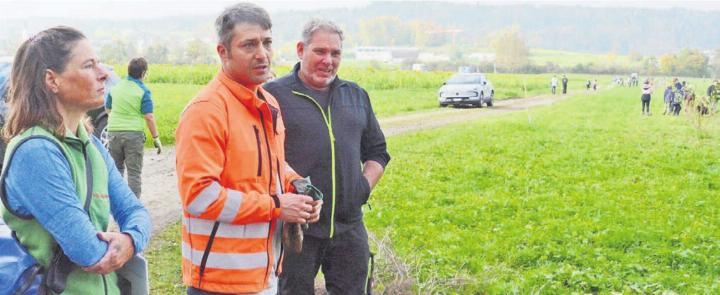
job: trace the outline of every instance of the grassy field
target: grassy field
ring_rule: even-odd
[[[371,98],[376,115],[381,118],[407,113],[437,109],[437,92],[442,83],[453,73],[447,72],[419,72],[388,69],[380,70],[369,68],[342,67],[340,76],[356,82],[367,90]],[[162,143],[167,144],[174,144],[174,134],[181,111],[187,103],[217,72],[217,66],[205,65],[183,66],[161,65],[152,65],[146,80],[148,88],[152,91],[155,108],[155,116],[158,121]],[[501,74],[487,74],[494,86],[496,99],[502,99],[533,96],[549,93],[551,74],[531,75]],[[569,87],[571,91],[583,89],[587,79],[598,79],[601,87],[609,84],[610,76],[569,75]],[[274,70],[281,76],[290,71],[289,67],[279,67]],[[126,75],[121,66],[115,66],[115,71],[121,76]],[[150,147],[152,143],[148,142],[146,146]]]
[[[658,293],[665,291],[684,293],[720,293],[720,242],[717,221],[719,215],[720,163],[718,118],[698,120],[691,118],[662,116],[662,101],[656,98],[653,102],[654,117],[641,116],[637,89],[617,88],[604,93],[578,96],[551,108],[543,108],[443,129],[390,138],[389,147],[394,159],[372,198],[373,208],[366,216],[368,227],[378,235],[388,235],[398,255],[417,271],[419,292],[498,293]]]

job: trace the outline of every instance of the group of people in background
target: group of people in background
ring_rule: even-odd
[[[614,81],[615,85],[620,86],[627,86],[629,87],[638,86],[639,82],[639,78],[637,73],[633,73],[631,74],[630,74],[626,81],[623,77],[619,76],[614,76]]]
[[[557,76],[555,75],[554,74],[551,80],[551,92],[554,96],[555,95],[557,91],[558,81]],[[562,87],[562,94],[567,94],[568,80],[567,76],[563,73],[561,81]]]
[[[693,86],[685,81],[680,81],[676,76],[665,88],[663,94],[664,110],[662,115],[668,115],[679,116],[681,110],[684,108],[686,113],[694,111],[701,115],[709,115],[717,112],[718,101],[720,101],[720,82],[715,79],[707,89],[706,95],[698,96]],[[650,79],[646,79],[641,88],[642,93],[641,95],[642,111],[643,115],[651,115],[650,108],[650,101],[653,90],[653,86]]]
[[[597,91],[598,87],[598,83],[597,79],[588,79],[586,82],[585,87],[586,85],[586,90],[589,91],[592,89],[593,91]]]

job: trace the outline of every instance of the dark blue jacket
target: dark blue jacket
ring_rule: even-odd
[[[285,150],[287,162],[302,176],[310,176],[312,181],[325,195],[320,221],[310,225],[307,234],[321,238],[327,238],[351,229],[362,222],[361,206],[367,202],[370,192],[369,184],[362,174],[362,164],[369,160],[376,161],[384,167],[391,160],[386,148],[386,142],[373,111],[367,92],[355,83],[336,78],[330,85],[328,111],[323,110],[307,93],[298,76],[299,62],[290,74],[267,83],[263,87],[277,99],[286,129]],[[335,176],[332,175],[332,144],[334,144],[335,166]],[[333,179],[335,184],[335,193],[333,196]],[[330,130],[334,139],[331,144]]]

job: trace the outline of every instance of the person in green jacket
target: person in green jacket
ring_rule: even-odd
[[[128,77],[114,86],[106,98],[105,107],[109,114],[108,124],[109,150],[121,175],[127,166],[128,183],[137,197],[141,197],[141,176],[143,164],[143,149],[146,138],[143,125],[147,125],[153,138],[153,143],[159,155],[161,153],[162,147],[153,112],[153,104],[150,91],[143,82],[148,70],[147,60],[141,57],[132,59],[128,66]]]
[[[39,294],[58,294],[69,295],[92,294],[119,295],[124,281],[117,271],[146,247],[150,238],[150,217],[148,212],[134,195],[115,168],[113,161],[99,139],[92,135],[92,128],[86,118],[86,111],[102,106],[108,73],[101,65],[90,43],[81,32],[69,27],[54,27],[36,34],[20,46],[14,59],[8,96],[9,115],[3,131],[9,141],[2,173],[3,180],[0,213],[18,241],[43,268],[46,273],[58,265],[67,266],[59,268],[62,279],[45,281]],[[108,230],[110,215],[117,222],[120,232]],[[64,261],[60,264],[53,261]]]

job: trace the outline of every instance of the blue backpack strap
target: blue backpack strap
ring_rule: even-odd
[[[8,171],[13,159],[13,157],[18,148],[24,143],[32,139],[41,139],[46,140],[56,145],[58,149],[62,152],[68,162],[68,165],[70,165],[69,158],[62,147],[54,140],[44,135],[32,135],[28,137],[23,139],[14,146],[13,150],[11,150],[7,163],[2,170],[2,174],[0,174],[0,198],[5,208],[9,212],[13,215],[25,220],[33,219],[33,216],[21,214],[10,207],[6,196],[5,179],[7,176]],[[86,199],[86,204],[85,210],[87,211],[89,205]]]

